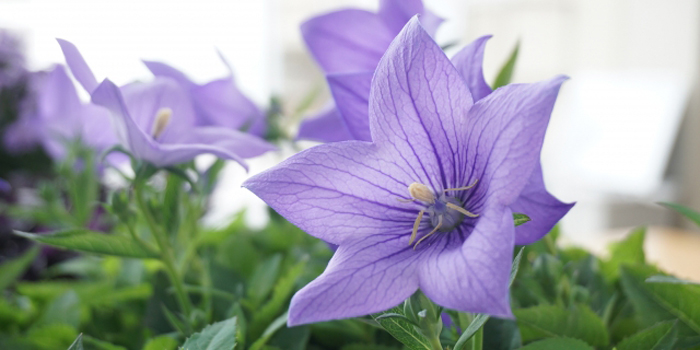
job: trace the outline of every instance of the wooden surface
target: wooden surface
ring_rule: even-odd
[[[680,278],[693,281],[700,282],[700,232],[688,231],[675,228],[661,227],[649,227],[647,231],[644,249],[647,260],[655,264],[663,270]],[[601,256],[607,256],[610,243],[620,240],[630,233],[632,228],[627,229],[617,229],[601,233],[573,237],[569,236],[562,237],[562,244],[578,246],[585,248],[595,254]]]

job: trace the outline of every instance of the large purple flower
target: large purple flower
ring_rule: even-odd
[[[266,130],[266,123],[265,114],[248,98],[239,90],[235,83],[231,66],[219,52],[220,58],[229,71],[229,75],[223,78],[212,81],[202,85],[195,83],[180,71],[164,63],[152,61],[143,61],[149,70],[156,76],[163,77],[169,77],[173,79],[190,94],[196,114],[198,126],[218,126],[240,130],[245,130],[252,135],[263,136]]]
[[[28,89],[31,93],[31,98],[23,106],[18,120],[8,128],[5,139],[6,145],[11,149],[18,150],[36,143],[41,144],[49,155],[55,159],[63,159],[67,153],[67,143],[79,141],[85,145],[94,149],[98,152],[105,150],[117,143],[116,135],[113,129],[109,113],[105,108],[88,103],[81,103],[76,90],[64,66],[58,65],[49,71],[33,73],[28,77]]]
[[[513,221],[514,203],[534,185],[528,179],[537,171],[541,147],[551,112],[564,77],[533,84],[515,84],[504,87],[476,102],[462,76],[414,17],[395,39],[380,62],[372,84],[369,105],[369,125],[372,141],[346,141],[321,145],[295,155],[279,165],[250,179],[244,184],[286,218],[313,236],[339,246],[324,273],[293,296],[289,314],[290,325],[363,315],[388,309],[406,299],[419,288],[434,302],[452,309],[510,317],[508,285],[513,249],[518,239]],[[518,211],[528,213],[528,205]]]
[[[326,74],[362,73],[371,77],[380,59],[392,41],[411,17],[417,14],[421,16],[421,23],[432,36],[443,20],[433,13],[425,9],[421,0],[381,0],[378,13],[355,9],[347,9],[333,12],[312,18],[302,24],[301,29],[303,37],[312,55]],[[299,132],[299,138],[328,142],[343,140],[357,139],[342,111],[325,110],[319,114],[303,122]]]
[[[151,163],[157,166],[169,166],[189,161],[199,154],[209,153],[225,159],[235,160],[247,168],[242,158],[253,157],[273,149],[273,146],[255,136],[234,129],[214,126],[198,126],[194,107],[190,95],[177,81],[170,77],[156,77],[152,82],[134,82],[120,88],[107,79],[98,85],[96,78],[74,45],[64,40],[58,40],[72,73],[85,89],[91,93],[93,103],[106,107],[116,119],[122,144],[134,157]]]

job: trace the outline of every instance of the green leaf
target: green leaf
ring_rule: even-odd
[[[66,349],[74,343],[79,334],[73,326],[57,323],[48,325],[31,327],[25,337],[27,342],[34,345],[31,349]]]
[[[184,350],[232,350],[236,344],[236,317],[212,324],[206,327],[200,332],[194,334],[187,339],[181,349]]]
[[[259,350],[263,348],[267,342],[274,334],[278,330],[286,325],[288,316],[288,313],[285,313],[272,322],[263,333],[261,337],[251,345],[250,350]]]
[[[173,350],[177,348],[178,342],[174,338],[167,336],[158,336],[147,341],[142,350]]]
[[[625,293],[633,305],[636,312],[637,320],[641,326],[648,327],[662,321],[679,319],[679,332],[681,336],[696,335],[700,334],[700,294],[700,287],[693,285],[662,283],[649,283],[643,282],[649,277],[658,273],[653,268],[644,266],[623,267],[621,277],[622,285]]]
[[[657,203],[668,208],[676,211],[695,223],[696,225],[700,227],[700,213],[694,210],[684,206],[678,204],[665,202],[661,202]]]
[[[678,338],[678,334],[677,321],[666,321],[668,322],[663,322],[641,331],[626,339],[619,343],[616,347],[617,350],[673,350]]]
[[[414,325],[407,320],[395,317],[377,318],[382,314],[377,314],[372,317],[388,332],[396,339],[405,345],[409,350],[420,350],[431,349],[429,341],[418,331]],[[401,314],[401,309],[397,307],[387,310],[387,313],[392,313]]]
[[[82,334],[83,333],[79,334],[75,341],[73,342],[67,350],[84,350],[82,338]]]
[[[619,277],[620,271],[620,267],[623,265],[632,265],[645,263],[645,256],[643,247],[645,238],[646,230],[645,226],[635,229],[623,240],[612,245],[611,248],[611,256],[609,260],[601,262],[601,269],[604,276],[608,281],[613,281]]]
[[[250,323],[250,332],[255,337],[262,333],[267,324],[268,324],[278,316],[288,298],[294,290],[294,286],[296,281],[303,272],[309,257],[305,257],[287,271],[285,275],[281,277],[275,285],[271,299],[255,312]]]
[[[35,234],[17,231],[14,231],[15,234],[35,241],[44,244],[66,249],[90,253],[127,257],[142,258],[158,258],[158,253],[141,245],[133,240],[131,237],[114,234],[107,234],[94,232],[84,229],[72,229],[49,234]]]
[[[23,274],[25,270],[29,267],[36,257],[39,251],[39,247],[33,247],[19,257],[0,264],[0,290],[3,290],[10,286],[13,282]]]
[[[454,350],[459,350],[463,349],[467,342],[477,331],[483,327],[485,323],[489,320],[489,316],[484,314],[478,314],[472,321],[464,332],[462,333],[454,347]],[[513,284],[518,272],[524,249],[522,247],[515,257],[512,264],[509,283],[509,288]]]
[[[79,297],[75,291],[69,290],[49,303],[37,324],[41,325],[45,325],[57,323],[61,323],[69,325],[77,329],[80,323],[81,308]]]
[[[86,336],[85,334],[84,339],[85,344],[89,344],[91,349],[100,350],[127,350],[127,349],[121,346],[115,345],[111,343],[94,338],[87,335]]]
[[[700,286],[700,284],[695,282],[683,280],[678,278],[674,276],[659,275],[655,275],[646,279],[645,282],[650,283],[661,283],[678,284],[693,285]]]
[[[515,310],[514,313],[519,324],[523,342],[527,342],[543,338],[552,337],[568,337],[582,340],[592,345],[601,347],[606,346],[609,342],[609,336],[602,320],[586,305],[581,304],[577,304],[567,309],[561,306],[553,305],[540,305],[530,308]]]
[[[532,219],[528,216],[524,214],[520,213],[513,213],[513,217],[515,226],[519,226],[528,222]]]
[[[275,254],[259,265],[257,267],[252,275],[247,293],[248,297],[251,302],[251,308],[254,309],[268,296],[274,285],[278,275],[283,255]]]
[[[552,338],[535,342],[521,348],[521,350],[564,350],[562,349],[571,350],[595,350],[591,346],[580,340],[568,338]]]
[[[518,42],[512,52],[509,58],[503,66],[498,74],[496,79],[492,87],[494,90],[502,86],[508,85],[511,81],[514,70],[515,65],[519,52],[520,43]]]

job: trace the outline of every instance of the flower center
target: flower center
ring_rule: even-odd
[[[464,208],[460,200],[455,197],[447,196],[447,192],[454,191],[461,191],[471,189],[477,184],[478,180],[471,185],[464,187],[445,189],[437,198],[433,193],[426,185],[418,183],[413,183],[407,188],[411,197],[408,201],[420,201],[427,204],[427,208],[420,211],[414,223],[413,230],[408,244],[412,246],[426,210],[428,213],[433,230],[428,233],[415,243],[414,249],[424,240],[438,231],[443,232],[449,232],[461,224],[465,216],[472,217],[476,217],[479,215],[470,212]]]
[[[153,125],[151,134],[154,139],[158,139],[164,131],[169,124],[172,116],[172,109],[165,107],[159,109],[156,114]]]

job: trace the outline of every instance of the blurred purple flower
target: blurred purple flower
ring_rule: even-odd
[[[0,195],[10,193],[12,189],[11,185],[6,181],[4,179],[0,178]]]
[[[4,88],[12,86],[18,83],[27,73],[25,67],[25,59],[21,49],[21,43],[15,36],[4,30],[0,30],[0,91]]]
[[[292,325],[363,315],[388,309],[400,303],[420,288],[434,302],[451,309],[510,317],[508,283],[516,235],[511,206],[528,189],[530,176],[537,168],[544,135],[563,77],[535,84],[513,84],[497,90],[479,101],[475,101],[465,81],[440,48],[414,17],[393,42],[380,62],[372,84],[369,119],[372,141],[346,141],[321,145],[295,155],[279,165],[248,180],[244,186],[258,195],[280,214],[313,236],[339,246],[324,273],[297,293],[291,301],[288,323]]]
[[[39,143],[53,159],[63,159],[67,153],[67,143],[78,141],[100,152],[116,144],[117,140],[110,119],[109,113],[105,108],[88,103],[82,103],[72,82],[66,71],[64,66],[58,65],[49,71],[33,73],[28,78],[28,88],[31,93],[30,98],[24,101],[18,121],[9,127],[6,133],[5,142],[9,149],[17,151]]]
[[[333,12],[312,18],[302,24],[301,29],[303,37],[313,57],[326,74],[336,74],[357,73],[367,77],[367,89],[378,62],[392,41],[412,16],[418,14],[422,24],[430,35],[434,35],[443,19],[423,7],[422,0],[380,0],[378,13],[355,9],[347,9]],[[353,127],[343,112],[326,110],[302,122],[298,138],[327,142],[343,140],[357,139],[357,135],[353,134]]]
[[[81,84],[92,96],[93,103],[107,108],[115,118],[121,143],[135,157],[158,166],[167,166],[187,162],[200,154],[209,153],[225,159],[235,160],[247,169],[243,158],[253,157],[274,149],[271,145],[257,137],[234,129],[211,126],[198,126],[193,103],[187,91],[175,80],[169,77],[157,77],[151,82],[133,82],[120,88],[107,79],[98,85],[96,78],[75,46],[64,40],[58,40],[72,73]]]
[[[219,52],[220,58],[229,71],[229,75],[202,85],[194,83],[182,72],[166,64],[152,61],[143,61],[149,70],[157,77],[168,77],[173,79],[184,89],[188,92],[192,100],[197,119],[196,122],[198,126],[217,126],[246,131],[251,134],[258,136],[264,136],[267,127],[265,115],[256,105],[239,90],[235,83],[232,67]]]

